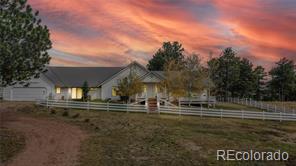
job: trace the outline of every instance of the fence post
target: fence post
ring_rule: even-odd
[[[223,112],[221,108],[220,110],[220,117],[222,120],[223,116]]]
[[[244,110],[242,110],[242,119],[244,119]]]
[[[282,122],[282,112],[280,112],[280,122]]]
[[[89,100],[87,103],[87,109],[89,112]]]
[[[203,115],[203,111],[201,106],[201,110],[200,117],[204,116]]]
[[[48,97],[46,100],[46,106],[48,109]]]
[[[265,112],[263,110],[263,120],[265,120]]]
[[[109,112],[109,100],[107,103],[107,112]]]

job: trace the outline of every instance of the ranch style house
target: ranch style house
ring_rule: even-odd
[[[82,99],[82,87],[84,82],[87,81],[90,88],[89,96],[91,100],[97,99],[106,100],[118,100],[121,98],[116,94],[116,89],[119,81],[123,78],[129,75],[131,70],[139,76],[144,85],[142,93],[133,96],[133,100],[137,100],[147,98],[154,98],[157,96],[164,99],[166,98],[166,94],[160,90],[160,83],[165,77],[163,71],[150,71],[136,61],[135,61],[124,67],[65,67],[47,66],[47,71],[41,74],[40,78],[28,80],[29,86],[24,87],[23,85],[15,85],[1,88],[0,93],[3,100],[18,101],[33,101],[43,99],[56,99],[61,100]],[[206,90],[204,93],[200,94],[199,98],[207,100]]]

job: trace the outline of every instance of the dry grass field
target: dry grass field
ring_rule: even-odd
[[[131,113],[96,111],[54,109],[48,110],[41,107],[36,107],[33,111],[25,113],[33,118],[44,118],[52,120],[62,121],[79,127],[90,135],[87,139],[82,142],[79,158],[79,165],[83,166],[112,165],[168,165],[172,166],[191,165],[296,165],[296,122],[288,122],[252,120],[231,119],[205,118],[186,116],[180,116],[135,113]],[[275,151],[279,150],[288,152],[290,156],[289,161],[285,162],[268,162],[264,161],[250,162],[235,161],[229,162],[216,161],[216,151],[220,149],[230,149],[242,151],[247,151],[252,149],[258,151]]]

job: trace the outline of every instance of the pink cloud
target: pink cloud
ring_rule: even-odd
[[[36,9],[40,10],[43,23],[49,26],[54,49],[68,54],[78,58],[81,57],[92,62],[91,65],[104,66],[107,64],[115,66],[125,64],[132,60],[136,60],[143,64],[154,54],[161,45],[163,41],[178,41],[182,43],[188,53],[194,52],[203,55],[205,60],[211,50],[217,56],[223,48],[231,46],[238,50],[241,56],[250,57],[255,63],[257,61],[266,66],[270,66],[273,62],[284,56],[295,59],[296,48],[293,46],[296,38],[295,22],[296,18],[295,14],[292,10],[296,5],[295,1],[288,4],[288,0],[284,0],[282,3],[274,0],[267,0],[259,1],[255,0],[247,1],[223,0],[214,0],[210,1],[202,0],[196,1],[192,0],[184,1],[160,1],[146,0],[140,1],[116,0],[112,1],[102,0],[86,0],[82,1],[78,0],[29,0],[29,3]],[[63,60],[56,58],[60,55],[54,55],[51,64],[80,65],[88,64],[90,62],[81,63],[73,62],[67,57],[63,57]]]

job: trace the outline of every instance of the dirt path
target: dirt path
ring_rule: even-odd
[[[23,132],[26,138],[26,144],[25,149],[14,158],[11,162],[6,165],[11,166],[72,166],[77,164],[77,162],[80,146],[81,141],[86,138],[86,134],[77,127],[59,121],[40,118],[39,119],[27,116],[21,115],[13,111],[6,111],[0,110],[1,126],[9,128],[18,131]]]

